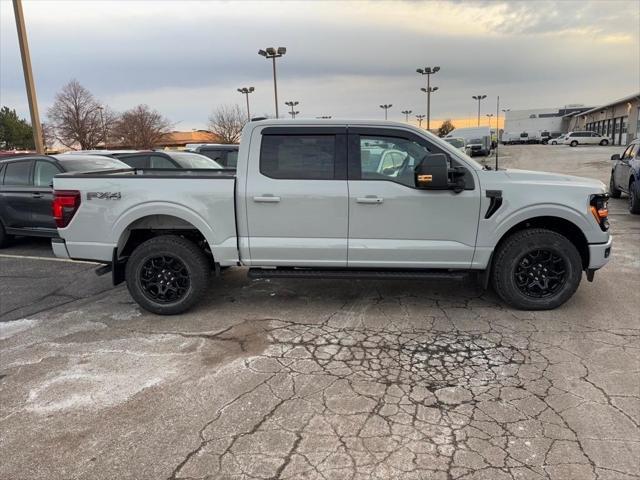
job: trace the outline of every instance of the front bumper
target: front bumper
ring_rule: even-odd
[[[51,240],[51,244],[53,252],[56,257],[61,258],[69,259],[70,257],[68,250],[67,251],[65,240],[61,238],[54,238]]]
[[[598,244],[589,244],[589,263],[588,270],[595,270],[601,268],[609,262],[611,256],[612,242],[612,238],[611,235],[606,243]]]

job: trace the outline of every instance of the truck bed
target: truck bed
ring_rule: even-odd
[[[65,240],[68,257],[78,259],[90,259],[107,262],[112,260],[115,248],[122,248],[132,230],[139,228],[155,229],[178,228],[195,228],[201,233],[222,265],[233,264],[238,260],[235,213],[235,175],[233,170],[177,169],[125,169],[112,171],[61,174],[54,177],[54,190],[80,191],[80,206],[67,227],[58,229],[60,237]]]

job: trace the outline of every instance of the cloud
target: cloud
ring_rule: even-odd
[[[500,95],[507,108],[531,108],[577,103],[598,104],[637,90],[640,61],[639,4],[634,1],[603,4],[597,1],[475,2],[235,2],[149,1],[25,2],[25,12],[41,113],[52,102],[56,91],[71,78],[76,78],[111,107],[121,110],[145,102],[179,124],[180,128],[202,127],[215,104],[243,103],[235,88],[253,85],[252,112],[273,113],[273,92],[270,63],[256,54],[259,47],[286,46],[289,52],[277,62],[281,108],[285,100],[298,100],[303,116],[325,115],[380,118],[379,103],[393,103],[392,118],[401,119],[400,110],[424,111],[425,98],[419,90],[425,80],[414,72],[418,66],[439,65],[443,68],[432,80],[441,89],[433,96],[433,117],[474,116],[473,94]],[[28,114],[11,2],[0,1],[0,101],[18,109],[23,115]]]

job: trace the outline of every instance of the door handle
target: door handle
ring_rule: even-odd
[[[369,196],[362,197],[358,197],[357,199],[357,203],[364,204],[382,204],[384,200],[382,197],[380,197],[373,195],[367,195]]]
[[[43,197],[44,196],[40,193],[32,193],[32,198],[37,199],[39,199]]]
[[[259,203],[279,203],[281,199],[277,196],[275,196],[271,194],[264,194],[266,195],[258,196],[254,196],[253,198],[254,202]]]

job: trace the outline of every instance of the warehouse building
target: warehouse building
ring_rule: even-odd
[[[560,108],[546,108],[522,110],[509,110],[505,111],[505,116],[504,131],[518,134],[525,132],[531,136],[543,132],[548,132],[558,134],[567,132],[569,127],[568,117],[592,109],[583,105],[567,105]]]
[[[598,107],[596,107],[572,116],[571,126],[571,130],[584,130],[593,131],[611,138],[614,145],[625,145],[637,138],[640,134],[640,92]]]

